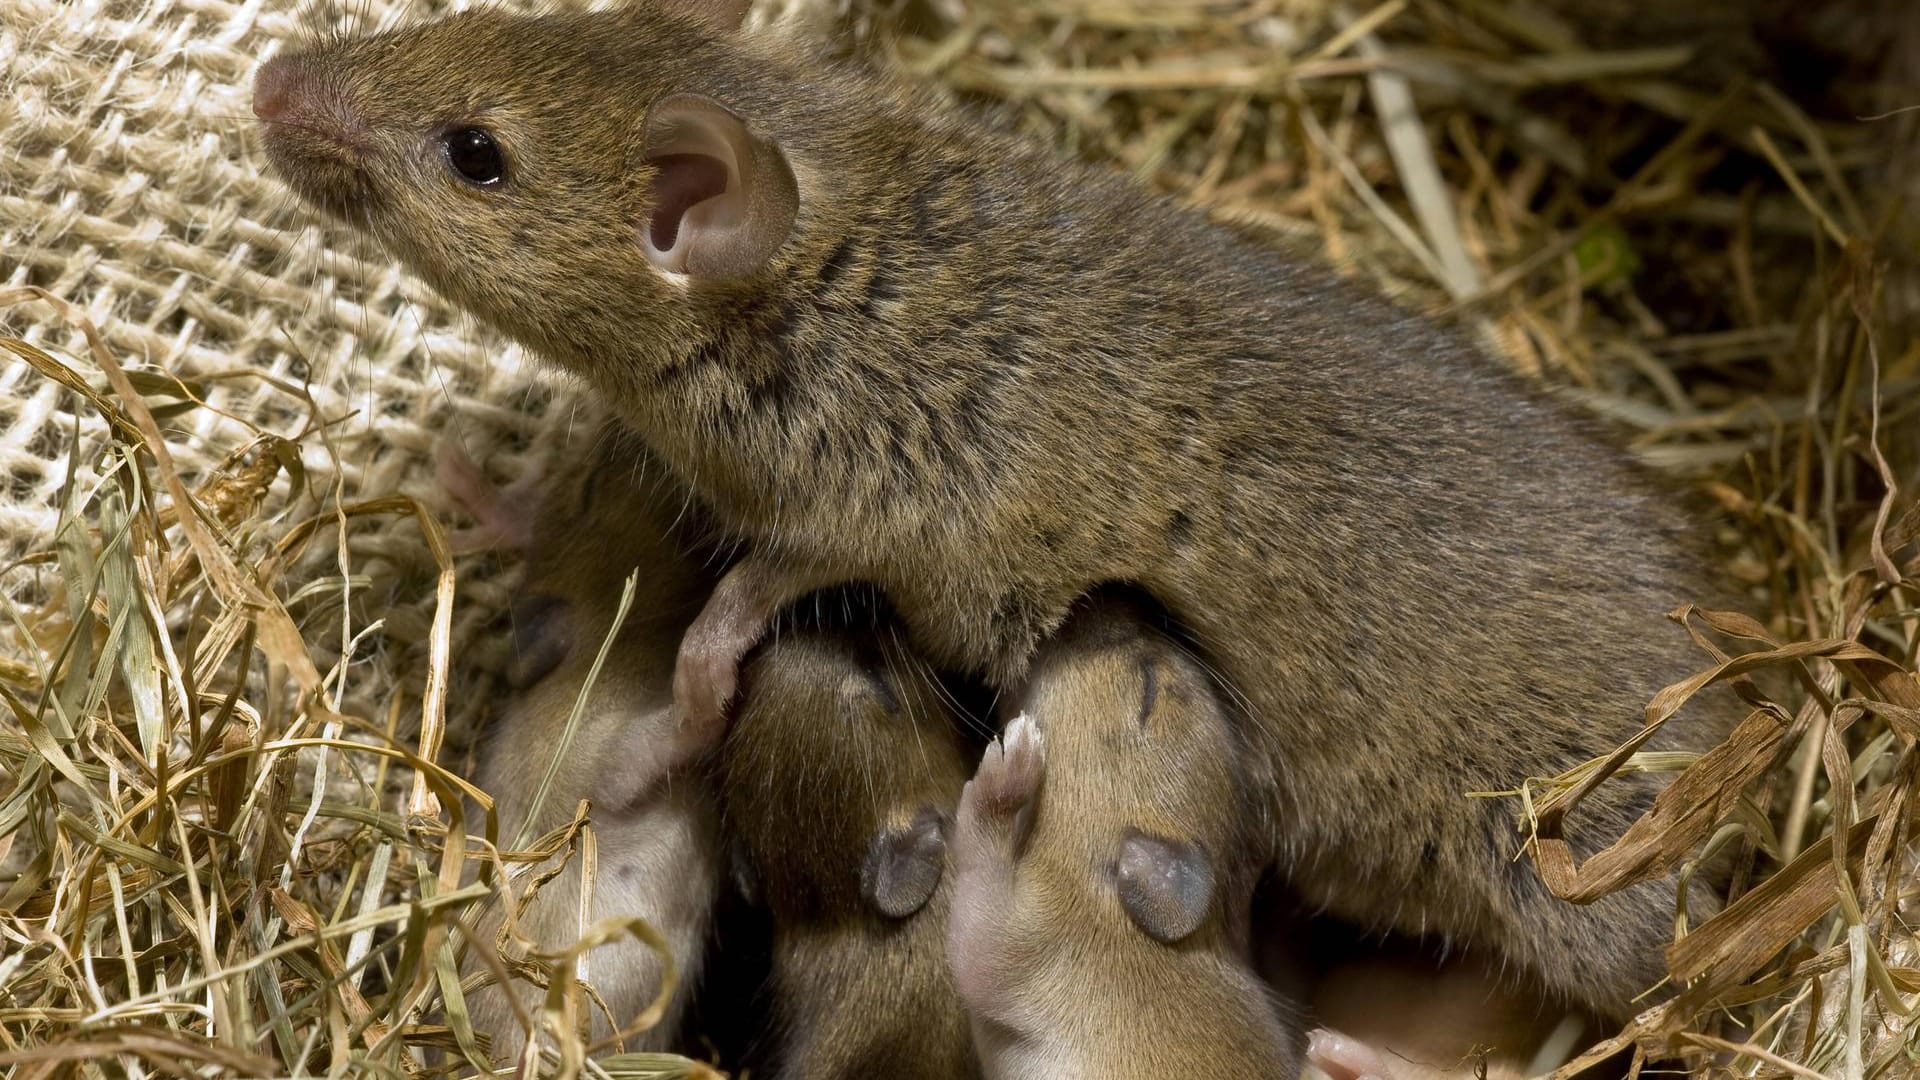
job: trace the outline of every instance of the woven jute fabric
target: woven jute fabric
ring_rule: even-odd
[[[270,500],[286,523],[370,496],[411,493],[447,518],[449,503],[433,482],[432,461],[444,444],[454,442],[504,482],[527,473],[585,426],[573,389],[546,374],[516,347],[483,331],[342,227],[323,223],[267,174],[250,108],[252,75],[261,62],[320,29],[384,24],[430,16],[434,5],[357,2],[336,13],[306,11],[279,0],[5,0],[0,18],[0,283],[40,286],[80,307],[124,366],[177,376],[204,397],[206,407],[175,412],[163,422],[172,456],[190,485],[262,431],[300,439],[306,484],[297,491],[283,474]],[[0,361],[0,567],[49,547],[76,429],[81,484],[107,431],[99,412],[11,355]],[[356,521],[345,533],[351,559],[339,560],[336,537],[324,534],[305,562],[310,576],[349,568],[364,606],[386,620],[382,662],[405,657],[423,637],[432,596],[429,561],[417,524],[402,514]],[[0,332],[23,337],[103,386],[80,333],[44,303],[0,309]],[[499,606],[500,590],[464,568],[455,640],[469,639]],[[23,567],[0,579],[8,599],[28,603],[44,595],[52,567]],[[372,670],[360,680],[371,688],[386,675]]]
[[[321,228],[264,170],[249,105],[251,76],[258,63],[310,31],[291,5],[255,2],[67,3],[60,0],[11,0],[0,8],[0,60],[9,82],[0,107],[0,275],[9,285],[38,284],[81,306],[122,360],[208,383],[208,409],[194,410],[171,432],[170,447],[185,470],[200,471],[252,435],[247,423],[292,435],[313,411],[337,423],[342,482],[348,492],[389,491],[402,483],[461,412],[476,412],[487,427],[525,435],[541,428],[543,401],[535,368],[512,346],[489,338],[339,228]],[[0,457],[10,481],[0,518],[9,556],[47,536],[60,472],[47,463],[73,421],[65,394],[22,365],[0,367]],[[9,331],[68,355],[84,356],[79,335],[44,308],[28,306],[0,313]],[[304,387],[311,406],[285,386]],[[331,464],[316,452],[310,466]]]

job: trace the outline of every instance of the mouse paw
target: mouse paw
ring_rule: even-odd
[[[1012,866],[1034,814],[1034,802],[1044,777],[1045,763],[1044,737],[1031,719],[1023,715],[1009,723],[1001,738],[988,746],[974,777],[964,787],[957,816],[957,833],[961,842],[955,861],[964,867]]]
[[[736,693],[744,656],[758,643],[779,611],[802,596],[836,579],[829,576],[792,572],[750,554],[724,575],[682,638],[673,679],[674,705],[683,740],[711,747],[724,734],[726,706]]]
[[[738,682],[741,659],[757,637],[757,633],[742,642],[738,633],[721,638],[712,632],[704,633],[697,621],[684,638],[677,657],[672,687],[675,726],[679,732],[675,742],[687,751],[714,745],[724,731],[726,706],[733,696]]]
[[[1024,714],[1009,722],[1000,739],[989,745],[972,781],[967,784],[968,794],[981,812],[996,814],[1017,812],[1037,794],[1045,769],[1044,737],[1032,719]]]
[[[763,634],[770,616],[759,578],[744,561],[723,577],[683,636],[678,652],[672,686],[675,714],[684,743],[710,745],[724,732],[724,709],[735,693],[743,658]]]
[[[1364,1042],[1328,1028],[1317,1028],[1308,1037],[1308,1062],[1329,1080],[1393,1080],[1385,1060],[1375,1048]]]
[[[500,547],[524,551],[531,547],[536,503],[533,484],[516,485],[503,489],[495,486],[476,462],[451,442],[442,446],[435,461],[436,481],[442,489],[476,521],[475,526],[451,531],[448,536],[450,549],[456,554],[470,554]]]
[[[1023,962],[1006,950],[1005,926],[1018,915],[1015,870],[1025,833],[1030,829],[1045,768],[1044,737],[1031,719],[1023,715],[1009,722],[1001,738],[988,746],[974,777],[965,785],[956,817],[955,840],[949,854],[955,881],[948,933],[948,959],[956,989],[969,1008],[984,1017],[1002,1017],[1010,1004],[1007,988],[1022,981]]]

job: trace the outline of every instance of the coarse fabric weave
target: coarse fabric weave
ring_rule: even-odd
[[[326,14],[276,0],[5,0],[0,18],[0,284],[42,287],[82,308],[121,364],[182,379],[210,406],[173,412],[163,420],[172,454],[189,486],[262,431],[300,440],[306,486],[297,492],[283,473],[270,500],[285,524],[360,499],[402,492],[419,498],[447,519],[452,507],[433,481],[434,455],[451,440],[504,482],[538,468],[558,443],[590,429],[572,388],[444,302],[343,226],[323,221],[267,173],[249,103],[257,65],[317,31],[427,17],[435,5],[366,0]],[[0,362],[0,567],[50,547],[76,424],[83,491],[107,425],[96,410],[10,355]],[[432,600],[431,565],[417,525],[405,514],[355,520],[348,541],[359,604],[385,620],[379,659],[353,680],[373,693],[417,658]],[[0,333],[23,337],[104,386],[80,333],[46,304],[31,302],[0,309]],[[504,597],[482,562],[473,572],[463,564],[455,641],[467,640],[496,613]],[[52,566],[16,568],[0,580],[0,591],[17,604],[45,597]],[[320,573],[341,574],[339,552],[325,531],[286,589]]]

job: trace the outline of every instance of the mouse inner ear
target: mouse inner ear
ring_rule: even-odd
[[[656,102],[646,117],[645,158],[655,170],[649,215],[639,226],[639,239],[646,258],[661,269],[703,278],[737,278],[758,271],[789,237],[797,214],[798,192],[793,172],[776,144],[751,132],[745,121],[720,104],[701,95],[678,94]]]
[[[732,175],[726,164],[717,158],[695,153],[662,154],[649,160],[659,171],[652,188],[655,206],[648,227],[647,237],[654,250],[665,253],[674,251],[686,212],[699,203],[725,196]]]

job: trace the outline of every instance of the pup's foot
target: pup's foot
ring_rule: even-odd
[[[1006,990],[1021,979],[1019,958],[1007,953],[1004,929],[1015,916],[1015,870],[1024,833],[1030,829],[1045,771],[1045,742],[1034,721],[1022,715],[1009,723],[1000,739],[988,747],[973,779],[963,789],[950,856],[955,880],[948,934],[948,960],[960,997],[980,1016],[997,1016],[1012,1006]]]
[[[988,746],[975,775],[964,787],[958,817],[958,833],[962,838],[963,856],[1013,860],[1019,836],[1032,814],[1032,804],[1041,787],[1045,771],[1045,748],[1043,735],[1032,719],[1022,714],[1007,725],[1000,739]]]
[[[498,547],[524,551],[530,549],[538,499],[534,496],[532,484],[517,484],[504,489],[497,487],[476,463],[454,444],[448,441],[436,456],[436,481],[476,522],[472,527],[449,532],[449,545],[456,554],[469,554]]]
[[[1385,1060],[1375,1048],[1361,1041],[1327,1028],[1318,1028],[1310,1033],[1308,1041],[1308,1062],[1329,1080],[1393,1080]]]

